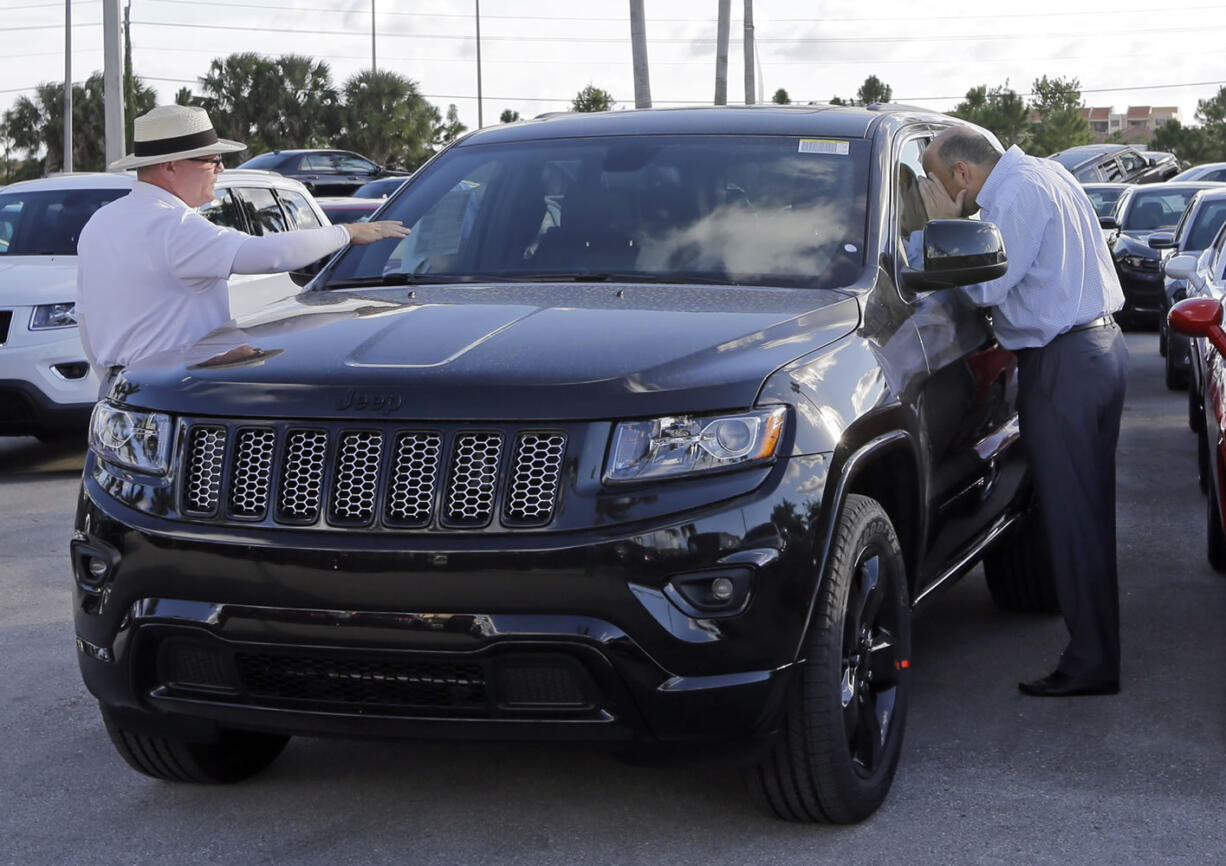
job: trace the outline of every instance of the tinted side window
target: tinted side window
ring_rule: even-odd
[[[1226,169],[1218,169],[1207,174],[1201,179],[1207,181],[1218,181],[1216,182],[1226,181]]]
[[[1131,175],[1136,172],[1140,171],[1146,167],[1146,162],[1140,155],[1134,152],[1129,151],[1119,154],[1119,158],[1126,175]]]
[[[329,154],[311,154],[303,157],[301,164],[300,170],[316,172],[334,170],[335,164],[335,158]]]
[[[321,227],[322,224],[315,214],[306,198],[300,193],[290,190],[278,190],[277,194],[289,219],[290,229],[305,229]]]
[[[1120,181],[1124,178],[1124,173],[1117,159],[1113,155],[1099,163],[1098,167],[1101,180],[1111,182]]]
[[[201,207],[199,212],[207,219],[214,224],[237,229],[246,232],[248,228],[242,217],[240,206],[229,190],[221,190],[213,201]]]
[[[261,235],[286,231],[289,227],[275,196],[270,189],[254,187],[231,190],[242,203],[243,208],[246,212],[254,234]]]
[[[350,173],[371,173],[375,172],[376,168],[375,164],[356,156],[346,154],[338,157],[336,163],[339,171]]]

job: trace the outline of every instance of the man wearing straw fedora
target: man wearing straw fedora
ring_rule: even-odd
[[[168,105],[154,108],[134,121],[134,152],[109,166],[110,170],[136,169],[138,179],[130,193],[98,209],[82,230],[78,246],[78,315],[87,352],[102,381],[102,395],[118,370],[156,352],[187,346],[231,318],[227,279],[232,274],[263,274],[299,269],[342,248],[347,242],[362,245],[389,238],[404,238],[410,231],[397,220],[355,223],[259,236],[212,224],[195,209],[213,200],[216,175],[223,167],[221,155],[245,150],[245,144],[219,138],[205,110],[197,107]]]

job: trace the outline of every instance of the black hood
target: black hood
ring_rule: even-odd
[[[1169,231],[1169,229],[1148,229],[1137,231],[1121,231],[1114,241],[1112,248],[1115,255],[1132,255],[1155,259],[1159,258],[1160,252],[1148,246],[1148,237],[1157,231]]]
[[[350,292],[307,292],[210,334],[189,350],[158,355],[128,369],[118,387],[132,405],[186,414],[269,418],[387,417],[448,420],[591,419],[731,409],[752,405],[765,378],[777,368],[850,332],[859,323],[859,303],[845,292],[734,287],[498,284]]]

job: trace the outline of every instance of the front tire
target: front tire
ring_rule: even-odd
[[[107,733],[120,756],[136,771],[160,780],[204,784],[228,784],[241,781],[265,769],[281,752],[289,740],[288,736],[222,729],[214,742],[200,743],[169,736],[155,736],[128,728],[103,707],[102,713]]]
[[[1179,369],[1176,364],[1173,351],[1167,351],[1165,355],[1165,383],[1168,390],[1182,390],[1188,387],[1188,374],[1186,370]]]
[[[861,821],[873,813],[887,797],[900,758],[910,687],[910,613],[904,563],[896,534],[884,509],[872,498],[851,494],[843,505],[826,572],[818,588],[813,628],[807,644],[807,658],[796,673],[780,734],[758,766],[746,774],[752,795],[768,810],[787,820],[846,824]]]

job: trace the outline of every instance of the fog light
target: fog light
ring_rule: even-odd
[[[695,618],[704,618],[736,615],[744,609],[748,601],[754,571],[748,567],[731,567],[718,570],[675,575],[664,588],[665,594],[675,606],[688,616]]]
[[[92,577],[99,581],[104,578],[109,568],[109,564],[105,560],[95,557],[89,557],[87,563],[87,570]]]

